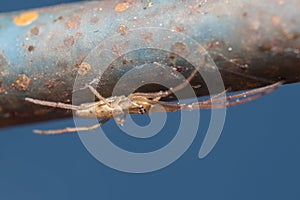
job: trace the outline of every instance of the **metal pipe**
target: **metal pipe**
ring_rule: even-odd
[[[70,116],[70,112],[33,105],[24,101],[25,97],[41,99],[58,102],[67,102],[71,103],[73,88],[76,77],[84,77],[91,82],[99,72],[104,73],[96,89],[105,97],[111,96],[113,89],[119,78],[135,66],[141,66],[141,70],[136,73],[135,78],[154,77],[159,77],[175,84],[178,79],[173,75],[147,69],[147,63],[162,63],[187,77],[193,66],[180,56],[160,49],[143,48],[127,53],[122,52],[125,48],[138,46],[141,40],[135,37],[135,30],[147,30],[140,34],[145,43],[157,42],[161,38],[175,53],[184,54],[189,54],[195,49],[190,49],[188,43],[166,40],[166,35],[161,35],[156,31],[161,29],[185,35],[199,43],[204,50],[208,52],[221,74],[226,88],[230,88],[234,91],[244,90],[266,85],[281,80],[287,83],[300,82],[300,15],[299,11],[300,5],[298,0],[282,1],[242,1],[238,0],[224,1],[199,1],[195,0],[187,1],[172,0],[156,1],[138,1],[130,0],[122,1],[103,1],[72,3],[22,12],[0,13],[0,127],[17,124]],[[97,52],[104,50],[117,57],[108,67],[100,64],[105,58],[97,57]],[[144,92],[162,90],[160,85],[149,85],[139,89]],[[207,87],[194,87],[197,96],[208,95]],[[205,85],[202,78],[198,78],[192,85]],[[130,89],[131,83],[123,85],[123,91]],[[109,49],[101,44],[112,45]],[[85,62],[87,58],[91,62]]]

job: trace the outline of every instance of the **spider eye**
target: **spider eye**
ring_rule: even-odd
[[[140,106],[139,110],[139,114],[144,114],[148,111],[142,106]]]

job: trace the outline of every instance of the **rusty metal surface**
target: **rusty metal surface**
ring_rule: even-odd
[[[22,12],[4,13],[0,15],[0,127],[17,124],[70,116],[69,112],[32,105],[24,101],[24,97],[29,97],[71,103],[73,87],[76,76],[87,77],[91,81],[99,71],[103,70],[103,75],[97,89],[105,98],[110,96],[114,86],[122,75],[135,66],[142,66],[146,63],[153,62],[163,62],[186,76],[190,73],[192,66],[183,59],[176,60],[175,64],[172,56],[167,52],[156,50],[142,49],[123,55],[122,49],[127,45],[134,47],[138,41],[131,35],[132,31],[138,28],[155,27],[169,30],[187,35],[199,43],[210,54],[221,73],[226,88],[230,87],[234,91],[248,89],[269,84],[283,79],[287,83],[300,82],[300,40],[299,11],[300,5],[299,1],[235,1],[181,1],[177,0],[159,1],[103,1],[74,3]],[[117,36],[127,42],[112,46],[110,51],[118,57],[107,69],[102,69],[98,63],[104,58],[94,59],[92,63],[84,63],[86,57],[99,48],[104,41],[115,42],[112,36]],[[139,77],[142,72],[145,76],[160,76],[175,83],[175,78],[169,74],[143,73],[147,70],[143,68],[135,77]],[[159,39],[159,35],[149,29],[143,36],[145,41]],[[194,89],[198,96],[208,95],[207,88],[199,87]],[[141,88],[144,92],[161,90],[161,86],[155,85]],[[174,43],[169,45],[180,49],[194,51],[183,44]],[[205,85],[200,77],[192,85]],[[131,87],[129,82],[124,88]]]

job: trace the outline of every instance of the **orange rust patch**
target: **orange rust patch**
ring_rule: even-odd
[[[128,27],[124,25],[120,25],[118,28],[118,32],[122,35],[126,35],[128,32],[129,27],[128,29]]]
[[[49,80],[45,85],[48,89],[51,89],[57,87],[57,86],[59,83],[59,81],[57,79],[53,78]]]
[[[75,29],[79,28],[80,24],[81,24],[81,20],[80,17],[76,16],[74,17],[72,17],[67,20],[66,25],[68,29]]]
[[[223,46],[223,43],[219,41],[214,41],[216,40],[212,41],[211,41],[208,46],[209,48],[210,49],[211,49]]]
[[[30,12],[26,12],[22,13],[19,15],[15,17],[14,17],[13,21],[16,25],[21,26],[25,26],[30,24],[37,19],[39,15],[38,12],[34,11],[28,11]]]
[[[180,55],[184,54],[184,55],[188,54],[189,50],[186,44],[182,42],[177,42],[173,44],[171,48],[171,51],[176,53]]]
[[[0,80],[0,93],[2,93],[6,91],[2,85],[2,82]]]
[[[30,33],[33,35],[39,35],[39,28],[38,27],[34,27],[30,29]]]
[[[272,19],[273,24],[279,24],[280,22],[280,18],[276,16],[273,16]]]
[[[75,41],[73,36],[69,36],[65,38],[64,41],[64,45],[67,47],[72,47],[74,45]]]
[[[91,69],[91,68],[90,64],[86,63],[87,62],[82,62],[78,67],[78,74],[81,75],[86,75]]]
[[[30,83],[30,81],[31,81],[29,77],[24,74],[20,74],[12,85],[12,87],[16,89],[25,91],[28,87]]]
[[[179,25],[175,27],[175,30],[178,32],[183,32],[185,30],[183,25]]]
[[[151,7],[155,4],[152,2],[148,2],[147,6],[150,7]]]
[[[120,2],[122,3],[118,3],[115,7],[114,10],[117,12],[122,12],[128,9],[129,7],[129,3],[127,2]]]

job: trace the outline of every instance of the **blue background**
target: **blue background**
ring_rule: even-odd
[[[284,85],[277,91],[258,100],[242,105],[228,109],[226,123],[221,137],[213,151],[204,160],[199,160],[197,156],[205,131],[201,129],[191,147],[181,158],[171,165],[161,170],[146,174],[130,174],[117,171],[107,167],[96,160],[90,155],[82,144],[77,134],[67,134],[56,136],[43,136],[32,134],[32,128],[45,129],[61,128],[74,125],[72,119],[14,127],[0,130],[0,199],[6,200],[27,199],[33,200],[38,199],[48,200],[71,199],[203,199],[209,200],[226,199],[238,200],[269,199],[274,200],[278,199],[300,200],[300,145],[299,118],[300,84]],[[1,11],[17,10],[23,8],[38,7],[44,5],[55,4],[68,1],[42,0],[10,0],[5,3],[1,2]],[[158,146],[168,142],[168,138],[172,137],[171,133],[176,130],[176,125],[169,122],[178,120],[179,113],[170,113],[168,117],[168,123],[163,132],[159,134]],[[124,137],[117,128],[114,122],[110,122],[103,127],[112,133],[111,140],[117,140],[119,136],[125,139],[117,141],[123,145],[136,143],[139,148],[143,148],[139,141]],[[201,125],[207,127],[210,111],[201,111]],[[147,115],[136,119],[141,124],[148,122]]]

